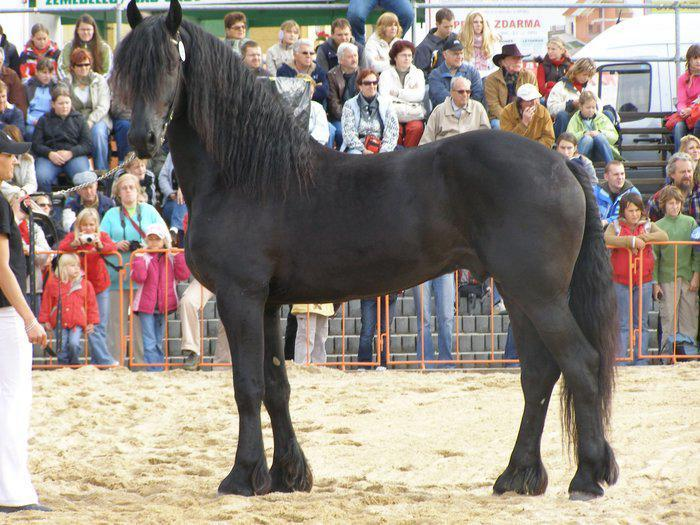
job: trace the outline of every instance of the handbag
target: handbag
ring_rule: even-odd
[[[395,111],[399,123],[404,123],[412,121],[421,120],[425,117],[425,109],[422,103],[400,101],[394,100],[391,105]]]
[[[695,126],[700,118],[700,104],[693,104],[691,108],[691,113],[686,119],[686,125],[691,132]]]
[[[683,119],[677,111],[667,117],[665,123],[665,127],[668,131],[673,132],[675,127],[679,122],[683,121]]]

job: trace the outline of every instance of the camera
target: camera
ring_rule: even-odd
[[[79,238],[82,244],[92,244],[96,241],[96,237],[97,238],[95,234],[89,233],[91,234],[81,234]]]
[[[142,248],[142,243],[141,245],[140,241],[130,241],[129,246],[129,251],[134,251]]]

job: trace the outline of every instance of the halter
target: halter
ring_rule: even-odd
[[[175,109],[175,103],[179,96],[182,76],[182,68],[186,58],[185,48],[180,36],[179,29],[176,33],[175,38],[170,39],[171,43],[177,48],[180,60],[177,76],[177,85],[168,109],[167,116],[163,124],[160,142],[161,147],[165,139],[167,129],[173,118]]]

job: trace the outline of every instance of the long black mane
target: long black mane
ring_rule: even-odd
[[[307,129],[295,121],[289,108],[284,106],[269,87],[264,85],[249,72],[238,55],[222,42],[193,23],[183,20],[180,31],[186,52],[183,74],[187,100],[188,121],[197,133],[207,151],[220,167],[220,174],[227,187],[234,187],[255,198],[284,197],[292,181],[305,188],[311,180],[311,142]],[[128,107],[132,107],[135,95],[141,96],[148,105],[153,104],[164,114],[170,101],[164,96],[162,77],[175,73],[179,58],[165,25],[165,15],[147,17],[121,42],[115,54],[111,84],[117,100]]]

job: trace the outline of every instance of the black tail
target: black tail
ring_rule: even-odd
[[[615,361],[619,344],[619,328],[617,312],[617,303],[612,282],[612,272],[609,254],[604,243],[602,226],[598,208],[589,178],[578,165],[568,162],[568,166],[575,176],[585,193],[586,205],[586,217],[584,234],[580,251],[575,265],[571,283],[569,305],[573,315],[587,340],[599,352],[598,385],[598,399],[602,428],[607,429],[609,422],[611,401],[614,384]],[[574,414],[572,393],[564,382],[562,401],[563,424],[575,448],[577,441],[577,430]]]

